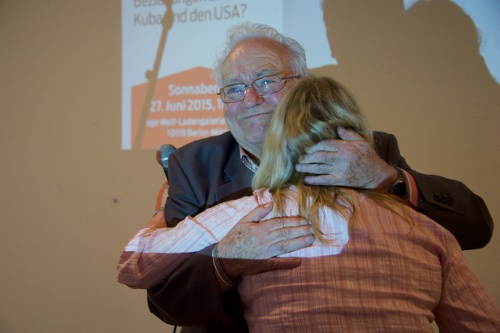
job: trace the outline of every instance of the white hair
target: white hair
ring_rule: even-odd
[[[303,47],[294,39],[286,36],[280,33],[274,28],[267,25],[252,23],[248,22],[230,28],[227,33],[227,39],[224,47],[216,56],[213,71],[215,79],[220,88],[222,85],[222,66],[227,56],[234,48],[238,44],[245,40],[252,39],[259,39],[259,38],[271,40],[281,45],[288,52],[290,68],[294,75],[300,75],[305,76],[309,74],[309,71],[307,67],[305,51]]]

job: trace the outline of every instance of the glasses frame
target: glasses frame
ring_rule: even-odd
[[[232,84],[222,87],[217,94],[220,96],[223,103],[227,104],[239,102],[244,100],[246,96],[249,87],[253,88],[256,93],[260,96],[266,96],[270,94],[276,93],[283,89],[285,85],[285,81],[291,79],[297,79],[302,77],[301,75],[287,76],[282,77],[279,73],[277,74],[270,74],[259,77],[254,80],[249,84],[239,83]],[[279,80],[280,86],[277,90],[263,94],[260,94],[254,86],[255,82],[262,79],[267,77],[277,77]],[[242,85],[245,89],[244,93],[241,99],[232,101],[225,101],[225,94],[223,90],[236,85]]]

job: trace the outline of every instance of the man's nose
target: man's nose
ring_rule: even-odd
[[[247,91],[246,95],[244,99],[244,103],[245,107],[252,107],[252,106],[261,104],[264,100],[264,98],[258,94],[256,92],[254,88],[250,86],[251,87],[247,87]]]

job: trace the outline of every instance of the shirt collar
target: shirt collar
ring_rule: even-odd
[[[245,166],[251,171],[254,173],[255,173],[258,167],[258,165],[250,156],[241,146],[239,146],[240,152],[240,159]]]

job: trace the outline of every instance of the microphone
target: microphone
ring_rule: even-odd
[[[173,145],[169,144],[165,144],[160,146],[157,150],[156,154],[156,158],[157,162],[161,165],[165,173],[167,179],[168,181],[168,159],[169,157],[176,149]]]

